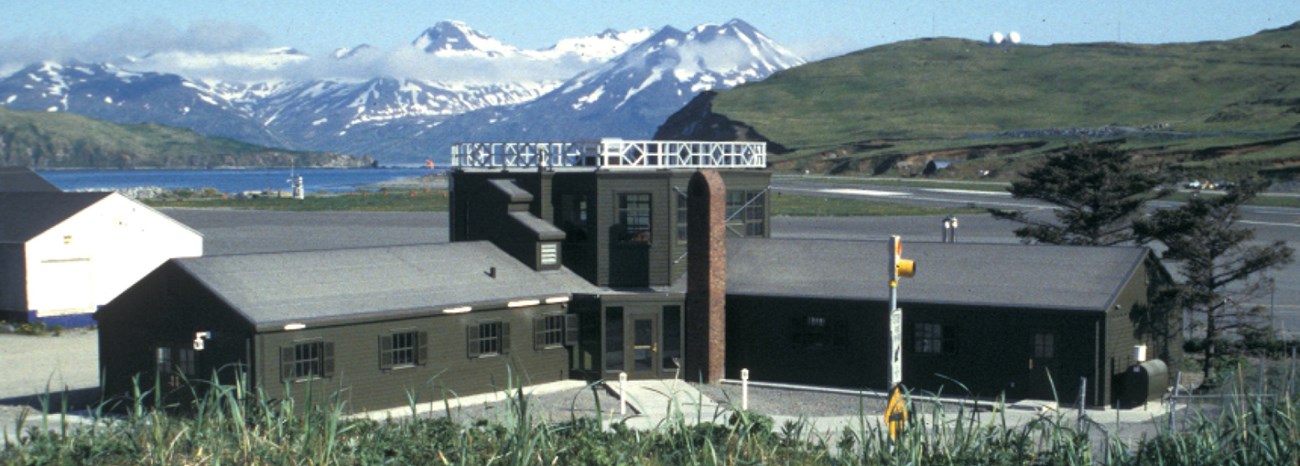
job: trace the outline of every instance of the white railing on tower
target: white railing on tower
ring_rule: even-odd
[[[461,143],[452,146],[452,166],[468,168],[578,167],[598,167],[604,169],[715,168],[766,168],[766,144],[761,142],[664,141],[602,139],[595,142],[507,142]]]

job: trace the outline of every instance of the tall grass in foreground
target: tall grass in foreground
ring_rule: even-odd
[[[1103,432],[1100,423],[1083,423],[1062,412],[1039,415],[1028,422],[1012,425],[1003,412],[976,412],[966,408],[916,403],[912,426],[894,443],[876,421],[878,413],[861,412],[859,421],[834,435],[822,432],[806,420],[776,426],[771,418],[751,412],[737,411],[671,417],[653,430],[633,430],[620,421],[578,416],[562,423],[542,422],[522,390],[513,390],[508,415],[498,421],[460,421],[451,417],[409,417],[381,422],[346,417],[346,404],[336,400],[304,400],[301,407],[290,401],[270,401],[242,383],[206,387],[196,401],[185,406],[183,416],[150,407],[164,401],[158,390],[137,391],[120,414],[108,416],[103,405],[93,413],[97,422],[70,428],[65,421],[52,426],[49,418],[63,418],[45,405],[40,425],[19,438],[5,438],[6,448],[0,452],[0,464],[507,464],[872,464],[893,465],[922,464],[1297,464],[1300,460],[1300,430],[1291,394],[1276,391],[1268,397],[1247,396],[1240,382],[1211,410],[1184,416],[1177,431],[1170,431],[1163,420],[1153,420],[1154,436],[1125,441]]]

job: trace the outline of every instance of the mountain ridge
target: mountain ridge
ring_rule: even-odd
[[[1232,178],[1257,173],[1286,180],[1300,174],[1300,144],[1291,137],[1300,131],[1300,25],[1294,25],[1229,40],[1157,45],[1108,43],[1037,45],[998,45],[957,38],[924,38],[882,45],[783,71],[764,80],[720,92],[709,102],[711,111],[676,114],[658,135],[667,139],[726,137],[725,129],[713,135],[699,131],[718,121],[742,122],[757,135],[790,148],[790,153],[769,158],[777,169],[900,175],[915,174],[931,160],[955,161],[943,176],[1009,178],[1042,155],[1083,139],[1117,144],[1134,151],[1145,166],[1155,170],[1180,170],[1191,176],[1211,172]]]
[[[230,168],[294,166],[307,167],[356,168],[375,166],[375,159],[331,153],[294,151],[269,148],[227,139],[201,136],[189,130],[166,127],[157,124],[121,125],[74,114],[8,110],[0,107],[0,166],[23,166],[31,168]]]
[[[324,150],[382,157],[386,163],[417,163],[427,159],[445,160],[456,134],[507,140],[545,136],[569,139],[594,135],[648,138],[661,121],[700,91],[761,79],[778,67],[802,62],[743,21],[734,20],[724,25],[702,25],[683,32],[667,26],[662,29],[606,30],[593,35],[564,39],[545,49],[525,50],[503,43],[460,22],[441,22],[419,34],[409,45],[413,60],[448,60],[473,73],[564,66],[575,70],[567,79],[550,79],[543,74],[528,74],[535,79],[485,82],[472,80],[407,78],[384,75],[344,79],[276,79],[246,82],[188,78],[179,74],[129,70],[113,64],[39,64],[0,80],[0,105],[11,109],[71,112],[126,124],[154,122],[253,143],[299,150]],[[665,54],[643,71],[623,61],[623,70],[641,79],[636,83],[609,73],[591,74],[636,49],[644,59],[652,52]],[[377,61],[375,48],[361,45],[336,51],[328,60],[362,67]],[[270,50],[263,60],[248,59],[259,66],[299,54],[289,48]],[[636,48],[652,37],[669,36],[677,42],[652,51]],[[580,95],[564,96],[553,93],[567,82],[584,92]],[[619,95],[621,101],[611,105],[597,97],[597,88]],[[655,84],[656,99],[632,97]],[[755,52],[782,55],[751,60],[747,55]],[[591,79],[621,80],[602,87]],[[506,130],[490,128],[501,122],[512,122]],[[718,58],[732,56],[743,68]],[[540,99],[551,103],[547,110],[534,103]],[[583,82],[573,82],[573,76],[587,76]],[[599,107],[605,114],[596,116],[592,109]],[[282,60],[285,66],[295,66],[293,60]]]

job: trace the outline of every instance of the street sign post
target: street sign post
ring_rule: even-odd
[[[902,311],[897,302],[898,277],[911,277],[915,274],[916,265],[914,261],[902,258],[902,245],[900,236],[892,235],[888,243],[888,254],[889,260],[888,269],[890,332],[890,371],[889,386],[893,387],[902,383],[902,356],[903,324]]]
[[[902,308],[894,308],[890,313],[890,328],[891,358],[890,362],[891,372],[889,386],[894,387],[902,383],[902,329],[903,325],[902,320]]]
[[[888,427],[891,441],[895,441],[904,429],[907,421],[906,401],[903,396],[902,379],[903,313],[897,302],[898,277],[912,277],[916,269],[916,262],[902,258],[902,246],[900,236],[894,235],[889,239],[888,264],[890,350],[890,364],[889,385],[892,391],[883,420]]]

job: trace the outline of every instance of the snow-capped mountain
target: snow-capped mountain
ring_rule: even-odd
[[[457,116],[427,131],[419,140],[426,146],[443,147],[462,141],[527,140],[564,140],[596,137],[651,138],[659,125],[701,91],[728,88],[762,79],[778,71],[803,64],[803,60],[783,48],[745,22],[734,20],[722,25],[703,25],[685,32],[667,26],[616,58],[592,70],[580,74],[549,93],[529,102],[515,106],[490,108]]]
[[[384,163],[416,162],[428,158],[445,159],[450,143],[467,140],[569,139],[605,136],[647,139],[661,122],[702,90],[727,88],[754,81],[803,62],[743,21],[735,20],[723,25],[703,25],[685,32],[673,28],[614,31],[558,41],[552,48],[529,50],[513,47],[459,22],[441,22],[423,32],[402,50],[386,51],[367,45],[339,49],[323,59],[331,63],[381,64],[387,53],[401,53],[451,77],[435,79],[378,75],[366,78],[273,78],[249,82],[214,78],[198,74],[133,71],[138,66],[169,61],[163,68],[193,71],[226,67],[260,72],[309,68],[312,58],[290,48],[206,55],[162,52],[108,65],[40,63],[0,80],[0,104],[12,109],[73,112],[121,123],[150,122],[193,129],[198,132],[273,146],[378,156]],[[457,79],[456,70],[475,68],[475,62],[497,70],[524,67],[572,70],[567,80],[531,75],[485,82],[480,75]]]
[[[619,55],[652,35],[655,30],[644,28],[622,31],[607,30],[595,35],[563,39],[551,47],[539,50],[522,49],[506,44],[459,21],[443,21],[426,30],[411,43],[412,47],[435,56],[444,57],[474,57],[494,59],[517,58],[541,61],[552,61],[574,58],[587,62],[608,60]]]
[[[400,127],[417,127],[436,124],[450,117],[480,109],[529,101],[555,87],[559,83],[544,83],[462,84],[388,78],[376,78],[362,83],[345,83],[326,81],[295,83],[280,87],[266,97],[257,100],[255,115],[267,127],[307,148],[330,147],[339,152],[361,154],[375,154],[374,141],[369,138],[348,137],[352,131],[380,128],[376,137],[383,138],[390,124]]]
[[[542,56],[558,56],[571,55],[587,61],[602,61],[611,59],[625,52],[630,48],[648,39],[655,31],[650,28],[641,28],[625,31],[617,31],[608,29],[597,35],[560,40],[555,46],[537,53]]]
[[[655,99],[671,98],[681,102],[673,107],[678,108],[700,91],[718,88],[730,88],[748,82],[760,80],[778,71],[803,64],[803,60],[782,48],[748,24],[739,20],[733,20],[721,26],[703,25],[686,32],[667,27],[639,45],[611,62],[580,75],[565,84],[553,99],[578,111],[600,107],[604,111],[613,111],[627,104],[640,94],[648,92]]]
[[[507,45],[487,35],[473,29],[463,22],[455,21],[443,21],[427,29],[410,44],[414,47],[428,53],[443,55],[475,55],[489,57],[499,57],[517,55],[522,51],[512,46]]]
[[[0,103],[10,109],[75,113],[119,123],[153,123],[193,129],[206,135],[227,137],[263,145],[286,147],[283,141],[254,120],[246,109],[207,87],[172,74],[127,71],[112,65],[102,64],[62,64],[47,62],[25,68],[0,81]]]

